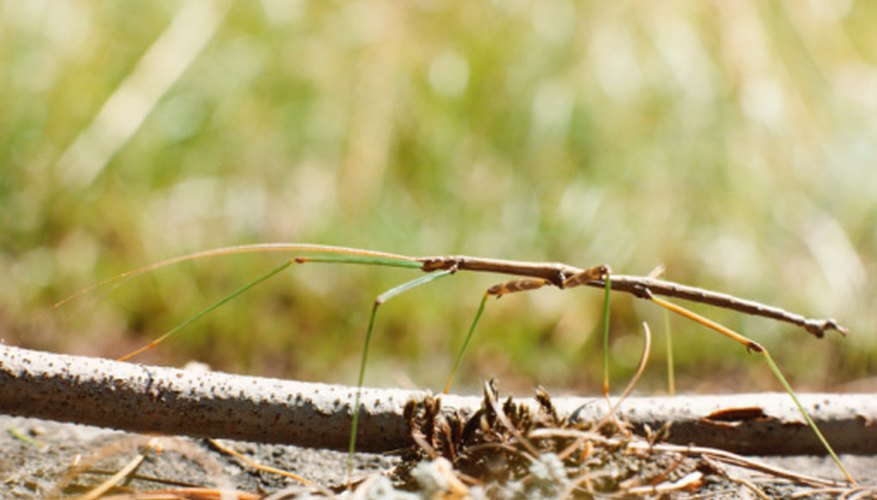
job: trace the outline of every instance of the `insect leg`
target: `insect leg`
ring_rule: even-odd
[[[755,352],[763,355],[769,367],[773,373],[795,404],[805,421],[817,437],[848,482],[852,484],[856,484],[855,480],[845,467],[827,440],[819,429],[797,397],[791,386],[781,372],[767,349],[755,341],[726,327],[678,305],[656,297],[652,296],[651,300],[658,305],[709,328],[743,345],[749,351]]]
[[[525,278],[505,282],[490,287],[484,294],[464,342],[455,360],[453,368],[443,391],[446,395],[449,391],[456,373],[460,365],[464,354],[474,334],[475,329],[483,313],[487,300],[490,296],[494,296],[498,298],[505,294],[517,292],[533,290],[552,284],[550,281],[539,278]]]
[[[351,484],[353,469],[353,458],[355,451],[362,390],[369,347],[374,327],[377,310],[381,304],[402,293],[416,287],[454,273],[457,269],[452,269],[434,272],[404,283],[381,294],[375,299],[369,321],[360,363],[355,400],[352,413],[351,433],[349,443],[348,466],[348,484]]]
[[[126,361],[131,358],[155,347],[168,338],[202,317],[206,315],[271,277],[282,271],[291,265],[293,261],[291,260],[284,263],[243,286],[184,321],[148,344],[138,349],[119,358],[118,361]]]

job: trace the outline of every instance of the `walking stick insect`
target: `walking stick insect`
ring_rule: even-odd
[[[191,317],[146,345],[120,358],[122,362],[156,346],[188,325],[294,264],[315,263],[342,263],[419,269],[426,274],[397,286],[377,296],[372,307],[359,366],[356,397],[353,405],[349,452],[351,459],[348,472],[352,473],[352,456],[355,451],[361,393],[368,353],[378,309],[383,303],[408,290],[460,271],[481,272],[514,276],[516,278],[490,287],[485,291],[465,340],[457,356],[444,390],[447,393],[484,310],[488,298],[553,286],[563,289],[585,286],[604,288],[606,295],[604,311],[608,311],[609,291],[624,292],[653,303],[714,330],[744,346],[750,352],[762,354],[774,374],[795,403],[805,420],[820,440],[848,481],[855,482],[797,398],[767,350],[756,341],[658,296],[674,297],[791,323],[820,338],[828,331],[835,330],[845,336],[846,330],[833,319],[812,319],[771,306],[707,290],[652,278],[611,274],[609,267],[601,265],[583,269],[561,263],[516,261],[464,256],[443,256],[417,257],[346,247],[299,243],[278,243],[222,247],[168,259],[115,276],[84,289],[58,303],[56,307],[92,290],[123,279],[130,278],[173,264],[216,256],[252,253],[286,253],[294,256]],[[604,352],[604,395],[608,395],[606,364]],[[604,333],[604,350],[607,342],[608,328]]]

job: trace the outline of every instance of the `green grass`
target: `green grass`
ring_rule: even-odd
[[[862,0],[835,14],[776,2],[717,4],[683,2],[664,8],[601,2],[562,2],[421,5],[306,3],[289,10],[278,2],[236,3],[221,21],[218,30],[130,136],[114,139],[115,151],[92,182],[70,183],[62,159],[112,95],[127,84],[142,55],[160,38],[183,5],[172,1],[137,4],[115,1],[91,5],[8,5],[0,14],[0,270],[0,328],[7,343],[112,356],[130,351],[280,262],[271,256],[229,257],[171,268],[53,312],[49,304],[88,284],[149,262],[215,246],[257,242],[298,241],[357,246],[413,255],[455,253],[522,259],[564,261],[581,267],[608,262],[616,273],[644,274],[664,262],[667,278],[776,304],[812,316],[833,316],[852,329],[851,338],[815,340],[791,327],[695,308],[769,346],[796,388],[826,388],[876,372],[872,316],[877,246],[877,183],[872,181],[877,129],[873,85],[877,55],[870,36],[877,11]],[[417,276],[409,271],[317,264],[295,267],[197,323],[149,358],[170,364],[196,357],[224,369],[350,383],[355,375],[371,302],[378,293]],[[457,382],[477,387],[477,378],[498,375],[507,387],[539,383],[599,389],[600,292],[542,290],[489,303]],[[399,297],[380,311],[367,383],[441,387],[490,277],[460,275]],[[776,389],[768,372],[709,335],[673,319],[678,389]],[[638,334],[640,320],[662,323],[656,307],[615,298],[612,339]],[[667,387],[658,362],[641,384],[643,390]],[[626,377],[633,368],[613,367],[613,377]],[[204,29],[196,18],[187,29]]]

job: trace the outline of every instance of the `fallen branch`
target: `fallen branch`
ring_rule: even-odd
[[[351,405],[357,389],[351,387],[147,366],[94,358],[54,354],[0,345],[0,413],[101,426],[131,431],[236,439],[342,450],[347,448],[351,421]],[[647,425],[656,430],[666,423],[673,424],[668,442],[713,447],[744,454],[783,455],[824,453],[824,449],[803,422],[786,394],[744,394],[723,396],[691,396],[632,398],[624,401],[618,415],[640,428]],[[870,395],[804,394],[801,399],[838,453],[877,454],[877,399]],[[386,451],[409,446],[412,442],[401,413],[406,401],[424,398],[428,392],[391,389],[363,389],[358,446],[361,451]],[[602,398],[556,397],[551,399],[560,414],[585,419],[604,418],[608,407]],[[442,408],[472,412],[481,405],[481,397],[442,396]],[[524,402],[535,407],[536,402],[525,398]]]

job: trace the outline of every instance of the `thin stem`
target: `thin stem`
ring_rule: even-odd
[[[156,450],[157,438],[152,438],[148,444],[147,449],[137,455],[126,465],[112,476],[102,483],[97,487],[78,498],[82,500],[94,500],[100,498],[105,493],[118,484],[136,470],[146,458],[146,453]]]
[[[207,439],[210,444],[221,452],[231,456],[248,466],[255,469],[286,477],[298,482],[302,485],[322,489],[322,487],[303,477],[289,471],[266,465],[259,462],[227,446],[215,439]],[[328,490],[320,492],[328,493]]]
[[[651,346],[651,333],[647,323],[643,321],[644,344],[643,351],[635,373],[620,397],[611,410],[609,414],[614,415],[623,401],[629,397],[644,372],[650,354]]]

